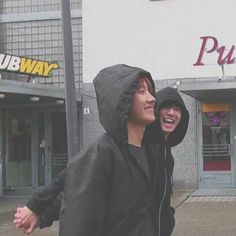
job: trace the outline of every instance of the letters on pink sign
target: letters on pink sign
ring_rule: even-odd
[[[236,46],[232,45],[228,53],[225,46],[221,46],[219,47],[218,39],[212,36],[204,36],[199,38],[202,39],[202,42],[200,50],[197,61],[192,65],[197,66],[204,66],[204,58],[205,54],[215,53],[218,54],[217,64],[221,65],[224,64],[235,64],[235,57],[233,56],[235,48],[235,47]],[[209,45],[211,45],[210,49],[207,48],[207,45],[211,44]]]

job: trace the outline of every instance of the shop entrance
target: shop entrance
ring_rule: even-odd
[[[59,171],[66,167],[67,159],[66,125],[65,116],[65,112],[57,111],[39,111],[27,109],[15,110],[7,110],[5,113],[5,120],[3,121],[5,124],[5,142],[4,146],[5,151],[4,166],[4,193],[11,194],[24,194],[31,193],[35,188],[46,185],[48,183],[56,176]]]
[[[36,115],[35,119],[37,124],[35,132],[37,135],[35,142],[35,146],[34,148],[35,152],[35,156],[37,156],[37,162],[32,166],[39,167],[36,171],[37,174],[36,179],[36,186],[43,186],[51,182],[52,178],[56,177],[61,170],[65,168],[67,161],[67,138],[65,118],[65,112],[59,112],[53,111],[55,112],[36,112],[35,115]]]
[[[232,103],[203,103],[201,110],[201,131],[202,135],[201,147],[200,156],[201,154],[200,162],[200,181],[201,187],[236,187],[235,176],[235,141],[236,137],[235,128],[235,105]]]

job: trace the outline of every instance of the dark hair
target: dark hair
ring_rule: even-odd
[[[145,81],[146,82],[148,86],[148,90],[152,95],[153,96],[155,97],[155,92],[151,82],[149,78],[147,77],[140,77],[137,84],[137,89],[141,86],[140,83],[140,81]]]
[[[162,107],[167,107],[176,106],[180,108],[182,112],[182,107],[178,101],[174,100],[170,100],[172,99],[165,101],[161,104],[160,109],[164,108]]]

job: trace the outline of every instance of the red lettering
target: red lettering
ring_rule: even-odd
[[[234,50],[235,50],[235,46],[232,46],[228,54],[223,58],[223,55],[225,51],[225,46],[220,47],[218,50],[217,50],[219,54],[218,61],[216,62],[220,65],[227,63],[225,64],[231,64],[235,63],[235,57],[232,58]]]
[[[200,37],[203,41],[201,47],[199,55],[196,63],[192,64],[195,66],[200,66],[205,64],[202,61],[204,52],[206,51],[207,53],[211,53],[215,51],[216,49],[217,51],[218,43],[218,42],[216,38],[211,36],[202,36],[204,37]],[[207,50],[206,45],[208,41],[209,40],[213,40],[213,45],[211,49],[209,50]]]

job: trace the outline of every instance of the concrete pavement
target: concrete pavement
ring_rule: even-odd
[[[25,202],[28,200],[29,196],[2,196],[4,197],[0,197],[0,236],[22,236],[23,234],[20,230],[16,229],[13,223],[14,216],[15,210],[18,206],[24,206]],[[57,236],[58,234],[58,222],[55,222],[52,227],[47,228],[40,230],[42,229],[36,229],[33,234],[33,236]]]
[[[174,191],[172,199],[172,204],[176,209],[176,226],[172,235],[175,236],[236,236],[236,196],[191,196],[191,190],[187,191]],[[17,230],[12,222],[15,208],[20,205],[21,207],[27,201],[27,197],[0,197],[0,235],[13,236],[22,236],[21,232]],[[35,236],[58,236],[58,221],[52,225],[54,226],[41,230],[37,229],[33,234]]]
[[[236,196],[195,196],[193,197],[190,195],[181,203],[176,207],[176,226],[172,235],[175,236],[236,236]]]

